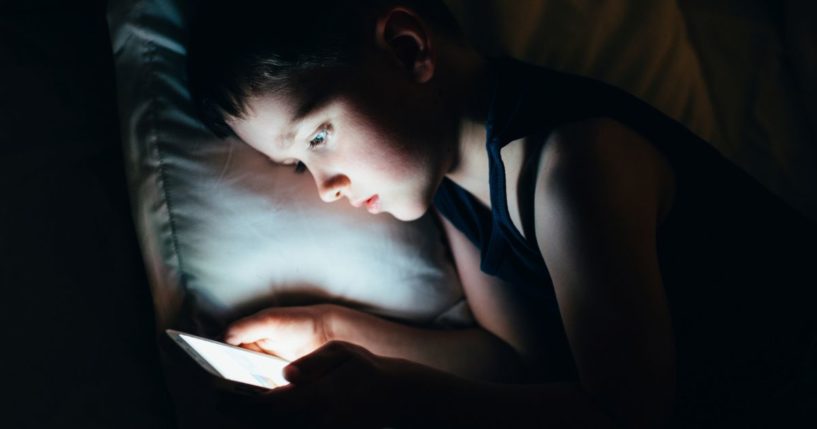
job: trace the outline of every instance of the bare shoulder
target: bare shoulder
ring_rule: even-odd
[[[574,173],[578,171],[569,167],[588,167],[592,166],[610,168],[615,168],[627,163],[628,169],[635,168],[662,167],[656,163],[666,163],[662,154],[643,136],[616,120],[608,118],[594,118],[563,125],[552,132],[543,152],[543,159],[551,167],[561,167],[552,173]],[[594,172],[578,170],[579,173],[589,173]]]
[[[670,210],[674,188],[674,177],[670,164],[662,153],[646,138],[620,122],[609,118],[594,118],[563,125],[552,132],[541,156],[538,173],[537,196],[564,198],[596,199],[600,198],[611,199],[625,204],[632,202],[654,205],[656,217],[661,218]]]

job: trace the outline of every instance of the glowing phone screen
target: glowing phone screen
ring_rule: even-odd
[[[190,336],[180,333],[179,336],[188,344],[216,370],[226,379],[270,389],[290,383],[283,378],[283,368],[287,365],[286,361],[272,356],[268,356],[232,347],[227,345]]]

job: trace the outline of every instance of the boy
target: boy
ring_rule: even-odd
[[[272,393],[268,399],[288,410],[313,405],[323,417],[340,426],[439,425],[445,426],[656,427],[666,424],[723,425],[792,418],[803,409],[802,392],[814,358],[813,275],[804,268],[815,256],[813,227],[683,127],[633,97],[599,82],[550,71],[507,59],[485,59],[468,46],[445,7],[433,1],[372,0],[357,2],[303,1],[285,8],[255,1],[206,6],[193,25],[190,59],[191,86],[206,122],[217,134],[234,134],[276,162],[293,165],[297,172],[309,169],[325,202],[346,198],[352,205],[407,221],[418,218],[433,206],[439,212],[469,302],[479,327],[460,331],[433,331],[403,326],[332,305],[270,309],[235,323],[226,333],[226,341],[297,359],[285,373],[294,385]]]

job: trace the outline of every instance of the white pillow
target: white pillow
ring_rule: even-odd
[[[205,334],[214,334],[232,319],[267,306],[327,301],[340,302],[376,314],[412,323],[462,325],[472,323],[454,267],[450,262],[440,232],[430,215],[410,224],[397,221],[389,215],[376,216],[342,203],[328,205],[319,199],[314,182],[308,174],[296,175],[291,168],[272,165],[267,159],[237,140],[219,141],[196,119],[186,83],[184,2],[177,0],[111,0],[108,18],[114,52],[125,157],[138,233],[150,278],[159,329],[183,325]]]

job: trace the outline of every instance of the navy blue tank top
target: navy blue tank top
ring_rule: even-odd
[[[817,277],[812,265],[817,263],[817,234],[813,223],[780,200],[685,127],[630,94],[599,81],[546,69],[505,58],[489,61],[492,98],[486,123],[491,208],[446,178],[434,198],[435,207],[481,250],[481,270],[502,279],[523,294],[536,294],[544,303],[542,310],[548,325],[549,377],[554,380],[575,379],[576,375],[549,273],[535,237],[533,205],[536,164],[550,133],[559,125],[591,118],[610,117],[642,135],[664,154],[675,176],[676,188],[671,210],[659,227],[656,242],[663,283],[669,303],[677,354],[677,413],[690,423],[709,421],[727,410],[744,410],[759,407],[790,407],[794,396],[801,397],[806,383],[812,383],[815,365],[814,338],[817,307]],[[500,154],[502,147],[525,136],[525,162],[517,186],[524,237],[513,224],[508,211],[504,168]]]

